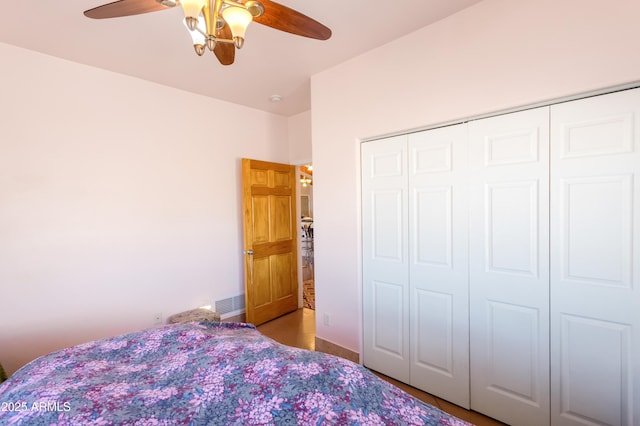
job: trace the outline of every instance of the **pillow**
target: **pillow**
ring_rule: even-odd
[[[170,324],[178,323],[191,322],[201,322],[205,321],[212,322],[220,322],[220,315],[217,313],[208,309],[199,308],[175,314],[169,317],[167,322]]]

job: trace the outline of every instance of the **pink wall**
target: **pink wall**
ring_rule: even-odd
[[[291,164],[298,165],[305,164],[311,161],[312,156],[311,145],[311,115],[310,111],[306,111],[287,118],[288,119],[289,160]]]
[[[188,93],[2,44],[0,54],[3,64],[0,82],[0,300],[0,360],[10,373],[36,356],[68,345],[151,326],[156,312],[167,315],[243,293],[242,236],[239,182],[241,156],[288,163],[287,118]]]
[[[312,78],[312,134],[314,171],[315,245],[317,316],[317,336],[358,352],[361,346],[361,297],[359,143],[363,139],[420,128],[601,89],[640,81],[640,56],[633,51],[640,34],[637,18],[640,14],[640,2],[633,0],[606,2],[599,0],[486,0],[468,9],[317,75]],[[325,313],[331,318],[330,325],[324,325]]]

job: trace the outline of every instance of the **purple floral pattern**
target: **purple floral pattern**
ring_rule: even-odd
[[[42,357],[25,366],[0,386],[0,424],[49,425],[277,425],[435,425],[464,426],[469,424],[420,401],[377,377],[360,365],[330,355],[283,346],[262,335],[252,325],[223,323],[184,323],[165,326],[72,347]]]

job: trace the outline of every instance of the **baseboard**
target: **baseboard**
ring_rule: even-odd
[[[341,357],[356,363],[359,363],[359,353],[353,351],[331,342],[327,341],[316,336],[315,339],[315,349],[316,351],[325,353]]]
[[[246,315],[245,313],[241,313],[241,314],[236,315],[226,318],[223,319],[222,322],[239,322],[244,323],[246,319]]]

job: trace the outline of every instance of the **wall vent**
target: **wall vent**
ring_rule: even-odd
[[[239,295],[216,301],[215,302],[215,312],[219,313],[222,319],[230,317],[241,314],[245,312],[245,294]]]

